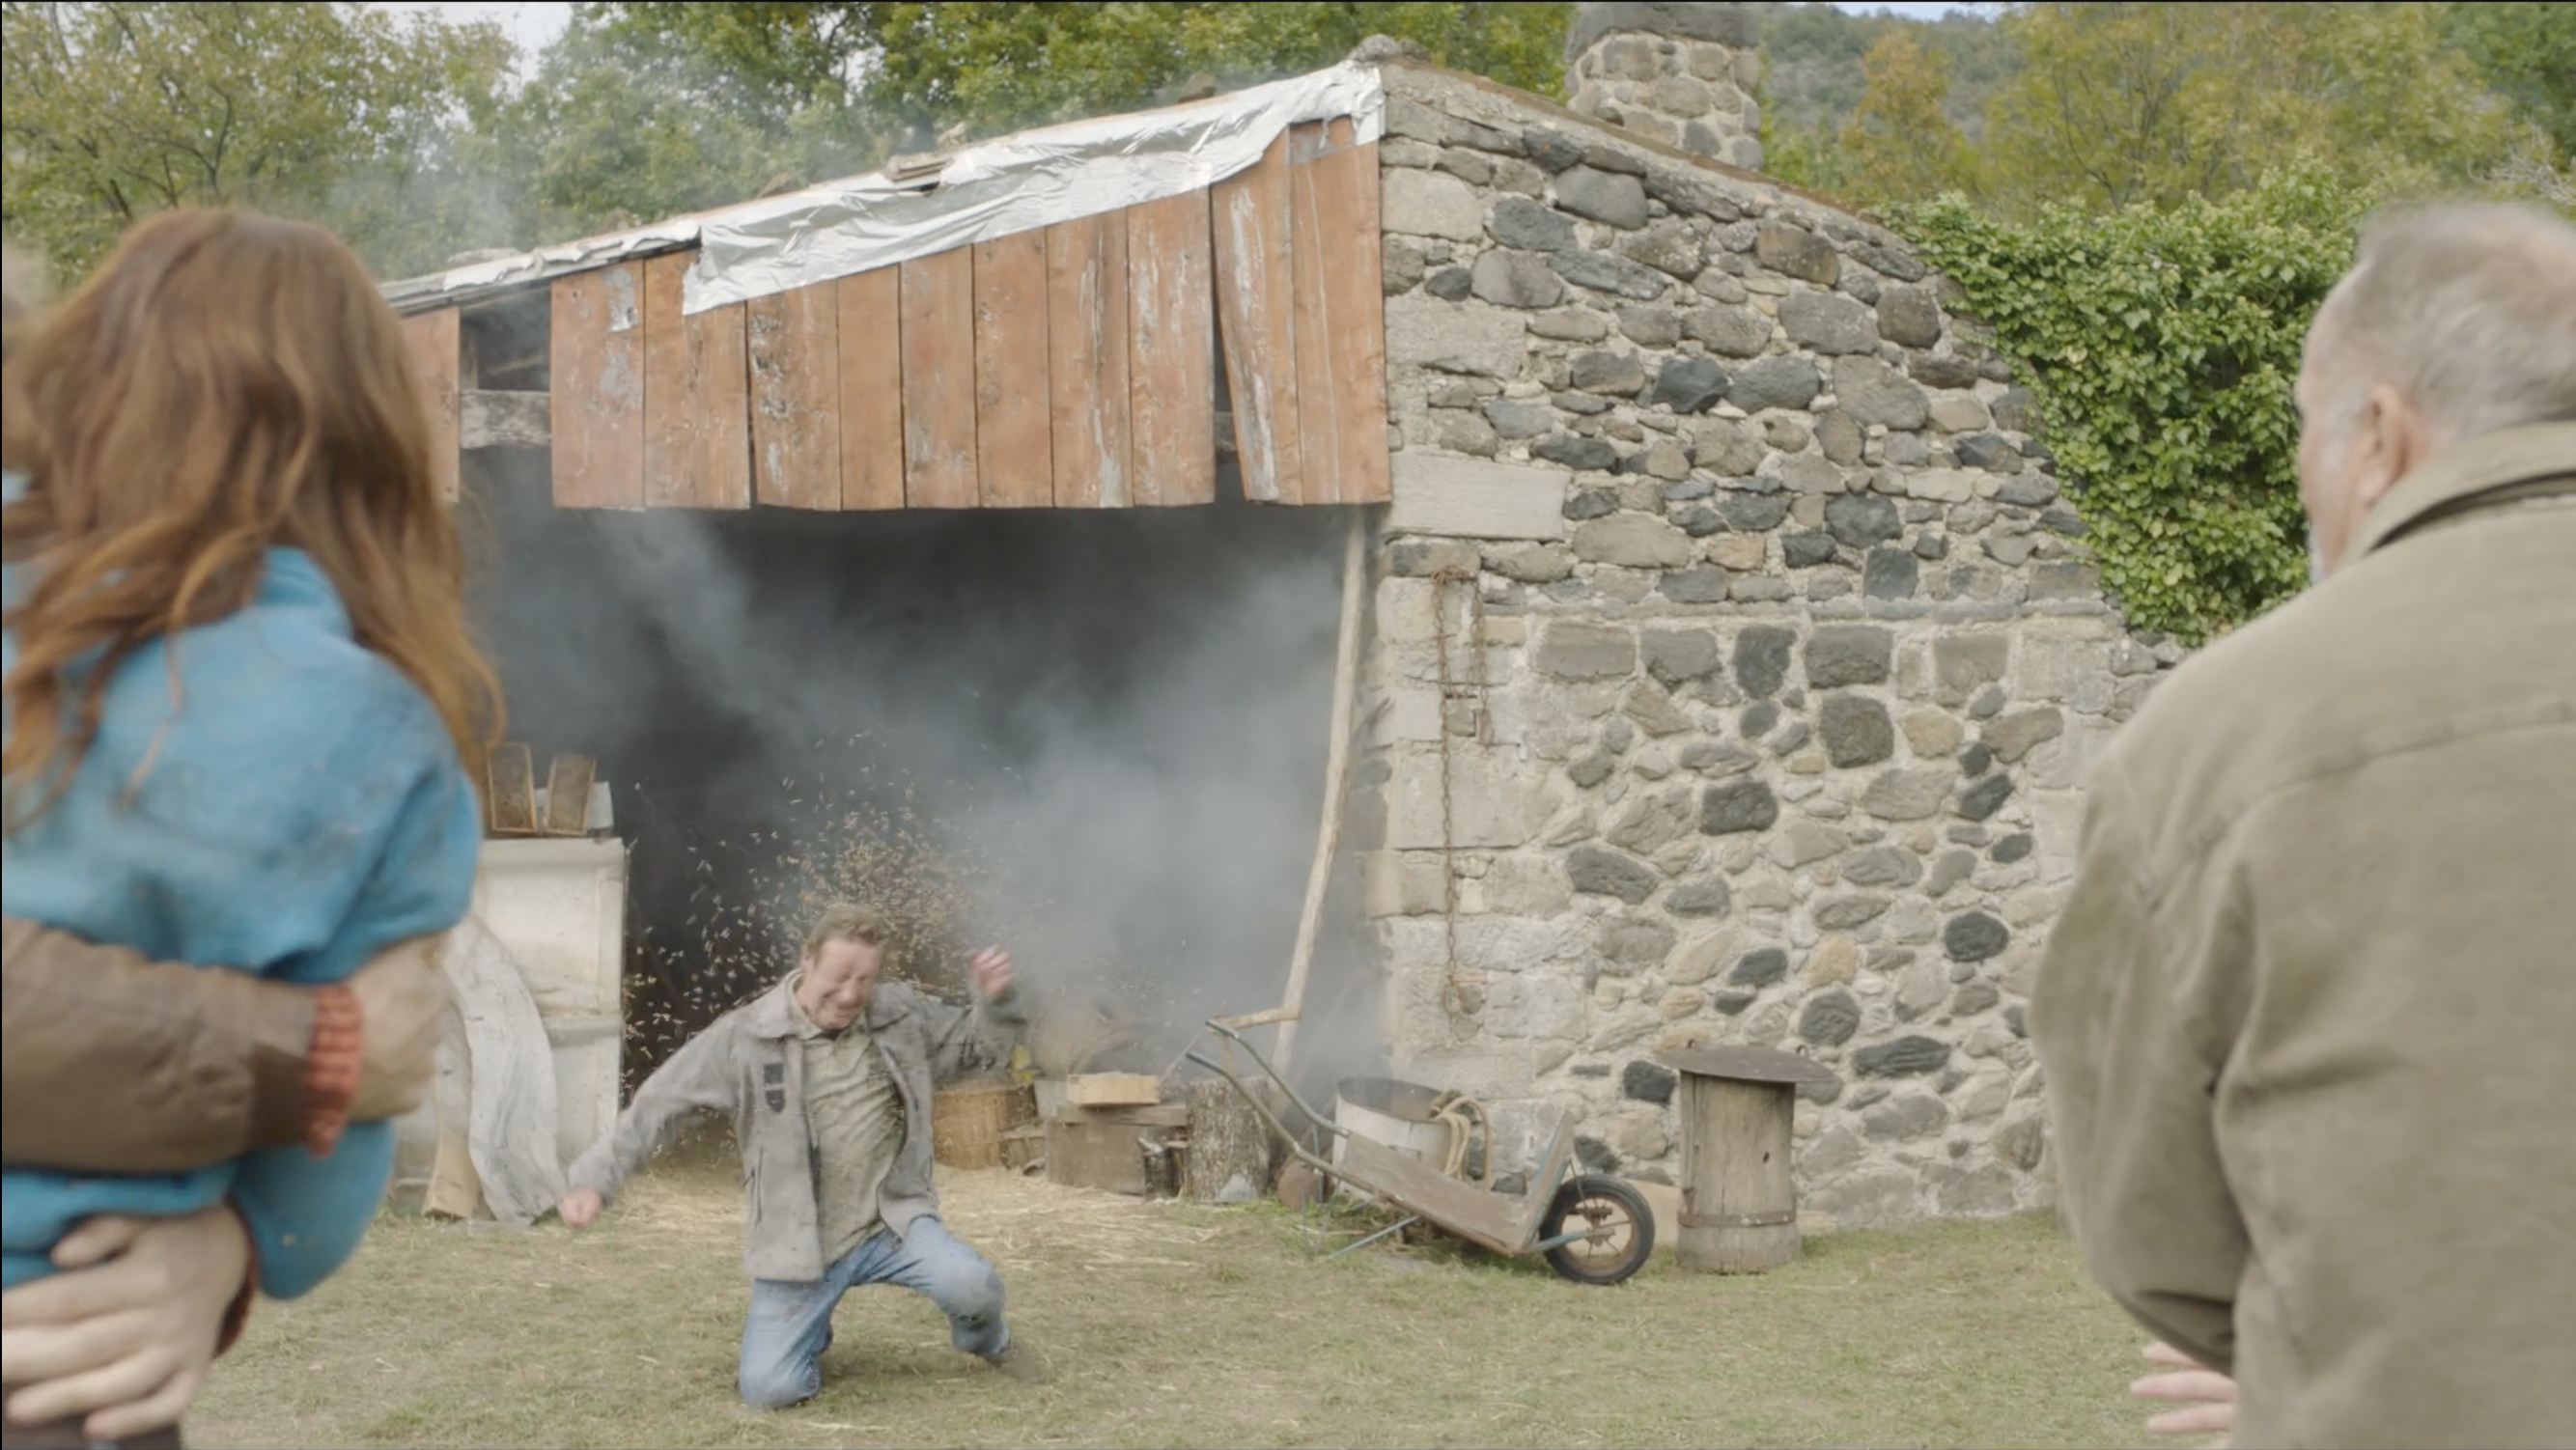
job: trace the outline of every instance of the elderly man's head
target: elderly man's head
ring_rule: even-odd
[[[2371,227],[2362,240],[2356,267],[2334,288],[2312,325],[2296,390],[2303,420],[2298,459],[2300,490],[2318,572],[2338,566],[2368,511],[2396,482],[2436,449],[2519,425],[2576,419],[2576,227],[2539,211],[2509,206],[2457,206],[2413,214]]]

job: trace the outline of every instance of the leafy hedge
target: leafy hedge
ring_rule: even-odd
[[[1954,197],[1897,210],[1894,226],[1965,290],[1967,311],[1991,325],[1994,344],[2013,362],[2038,401],[2046,445],[2086,527],[2106,585],[2133,624],[2198,644],[2294,593],[2305,579],[2305,542],[2293,471],[2299,427],[2292,392],[2307,324],[2351,257],[2357,209],[2318,169],[2292,169],[2222,201],[2099,215],[2059,207],[2024,225],[1988,219]]]

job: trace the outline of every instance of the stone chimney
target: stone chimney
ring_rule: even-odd
[[[1759,16],[1752,5],[1661,0],[1622,0],[1618,3],[1579,3],[1567,37],[1567,88],[1570,109],[1683,149],[1753,171],[1760,168],[1759,108],[1751,93],[1760,75]]]

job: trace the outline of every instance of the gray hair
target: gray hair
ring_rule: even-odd
[[[2440,206],[2377,220],[2363,234],[2356,265],[2320,312],[2321,351],[2348,402],[2373,383],[2394,383],[2420,407],[2439,442],[2463,441],[2524,424],[2576,420],[2576,226],[2532,207],[2496,204]]]

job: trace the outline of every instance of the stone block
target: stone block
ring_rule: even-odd
[[[1822,390],[1822,381],[1813,362],[1802,356],[1765,356],[1732,371],[1725,400],[1748,413],[1757,413],[1769,408],[1805,409]]]
[[[1531,198],[1507,195],[1495,201],[1487,227],[1494,239],[1506,247],[1535,251],[1560,251],[1577,245],[1576,227],[1571,219]]]
[[[1899,846],[1879,845],[1853,852],[1840,863],[1842,879],[1847,883],[1858,886],[1902,887],[1911,885],[1922,878],[1924,869],[1921,858]]]
[[[1681,316],[1680,322],[1683,335],[1701,343],[1712,353],[1735,358],[1756,358],[1766,350],[1773,332],[1773,321],[1751,307],[1720,304],[1701,307]]]
[[[1937,1096],[1916,1093],[1882,1102],[1869,1109],[1863,1116],[1862,1130],[1865,1136],[1884,1141],[1914,1141],[1936,1134],[1950,1123],[1949,1109]],[[1877,1049],[1863,1048],[1864,1054]]]
[[[1894,501],[1878,495],[1846,493],[1827,498],[1823,506],[1823,524],[1838,543],[1857,550],[1900,538],[1903,528],[1901,513]]]
[[[1642,229],[1648,221],[1647,200],[1640,177],[1604,171],[1587,164],[1579,164],[1557,174],[1553,184],[1556,206],[1564,211],[1626,230]],[[1382,223],[1387,229],[1400,231],[1391,218]]]
[[[1635,261],[1685,281],[1695,277],[1704,267],[1705,259],[1697,233],[1686,223],[1676,217],[1655,222],[1637,235],[1621,239],[1618,245],[1620,253]]]
[[[1832,242],[1804,227],[1775,217],[1757,223],[1754,247],[1757,260],[1774,271],[1830,288],[1840,275],[1840,258]]]
[[[1567,295],[1564,281],[1535,253],[1498,248],[1487,251],[1477,259],[1472,270],[1471,291],[1478,298],[1501,306],[1530,309],[1553,307]]]
[[[2010,657],[2012,639],[2007,633],[1944,633],[1934,640],[1933,650],[1936,697],[1941,704],[1955,707],[1965,703],[1983,687],[2003,680]]]
[[[1878,548],[1870,551],[1866,559],[1863,578],[1863,592],[1866,598],[1884,600],[1912,599],[1920,583],[1920,563],[1912,552],[1891,548]]]
[[[1809,638],[1805,650],[1805,674],[1811,688],[1826,689],[1887,682],[1893,653],[1893,633],[1882,627],[1865,625],[1820,625]]]
[[[1528,327],[1526,319],[1512,311],[1447,304],[1429,296],[1407,295],[1386,300],[1388,362],[1394,367],[1419,367],[1441,372],[1509,379],[1519,376]]]
[[[1469,296],[1472,290],[1472,273],[1464,266],[1449,266],[1433,272],[1425,279],[1424,290],[1433,297],[1446,302],[1459,302]]]
[[[1667,961],[1664,971],[1665,980],[1672,985],[1699,985],[1712,979],[1733,956],[1737,933],[1733,927],[1723,927],[1696,935],[1681,945]]]
[[[1838,402],[1862,428],[1883,425],[1892,430],[1920,429],[1929,419],[1929,403],[1923,388],[1872,356],[1850,356],[1837,359],[1834,365],[1834,389]]]
[[[1669,307],[1655,305],[1635,304],[1619,306],[1615,311],[1621,333],[1642,347],[1661,349],[1670,348],[1681,339],[1680,317]]]
[[[1990,426],[1991,420],[1985,405],[1971,393],[1951,392],[1936,396],[1930,404],[1929,421],[1935,429],[1946,434],[1972,433]]]
[[[1769,842],[1768,855],[1780,866],[1795,869],[1834,856],[1849,846],[1850,838],[1842,832],[1809,820],[1793,819],[1785,828],[1773,834]]]
[[[1433,171],[1391,167],[1381,171],[1381,229],[1385,232],[1477,242],[1485,237],[1484,205],[1475,188],[1456,177]]]
[[[1911,286],[1889,286],[1881,290],[1877,305],[1877,331],[1885,340],[1907,348],[1930,348],[1938,342],[1943,329],[1940,309],[1931,289]]]
[[[1671,279],[1661,272],[1618,255],[1579,249],[1569,249],[1551,254],[1549,266],[1568,281],[1593,290],[1644,301],[1656,300],[1672,288]]]
[[[1971,470],[1940,468],[1909,468],[1900,471],[1906,496],[1940,503],[1966,503],[1974,497],[1976,484],[1981,475]]]
[[[1705,834],[1716,835],[1767,830],[1779,820],[1779,803],[1769,786],[1759,781],[1738,781],[1706,787],[1701,799],[1700,829]]]
[[[1564,509],[1572,477],[1561,469],[1404,451],[1392,457],[1392,503],[1385,526],[1390,534],[1423,534],[1470,538],[1544,541],[1562,539],[1566,533]]]
[[[1585,845],[1576,847],[1566,858],[1566,873],[1569,884],[1576,893],[1613,896],[1632,905],[1642,904],[1661,884],[1661,877],[1649,866],[1619,852],[1601,846]]]
[[[1622,703],[1622,712],[1650,736],[1660,738],[1682,733],[1694,728],[1694,723],[1663,688],[1647,680],[1639,680],[1632,685]]]
[[[1636,641],[1631,631],[1619,626],[1575,620],[1562,620],[1551,623],[1542,635],[1533,663],[1540,672],[1566,679],[1610,679],[1626,677],[1636,669]]]
[[[1936,814],[1947,799],[1953,774],[1945,769],[1898,769],[1885,772],[1873,779],[1863,794],[1862,807],[1870,814],[1884,820],[1899,821],[1926,819]]]
[[[2013,793],[2016,786],[2009,776],[1998,773],[1972,786],[1962,794],[1954,813],[1969,821],[1983,821],[1991,817]]]
[[[1987,723],[1980,731],[1980,739],[1997,758],[2009,764],[2019,762],[2031,749],[2044,742],[2058,738],[2064,732],[2064,716],[2055,706],[2011,712]]]
[[[1593,350],[1575,354],[1569,361],[1569,378],[1571,386],[1585,392],[1625,397],[1633,395],[1645,385],[1646,377],[1641,358],[1636,353],[1627,351]]]
[[[1796,635],[1789,628],[1769,625],[1751,625],[1738,632],[1733,651],[1733,666],[1736,683],[1747,695],[1756,699],[1766,699],[1778,692],[1785,680]]]
[[[1880,338],[1870,312],[1853,298],[1832,292],[1806,291],[1789,294],[1780,301],[1778,320],[1792,342],[1817,353],[1831,355],[1875,353]]]
[[[1521,766],[1516,749],[1453,741],[1450,750],[1449,845],[1472,848],[1509,848],[1529,842],[1547,816],[1544,783]],[[1393,849],[1432,849],[1444,845],[1439,745],[1403,746],[1394,757],[1395,772],[1387,787],[1386,847]]]
[[[1971,911],[1951,918],[1942,928],[1942,940],[1945,951],[1953,961],[1972,962],[1988,960],[2002,953],[2011,941],[2011,932],[2002,922],[1982,911]]]
[[[1716,361],[1705,358],[1674,357],[1662,363],[1649,404],[1669,407],[1676,414],[1702,413],[1713,406],[1725,395],[1729,385],[1728,375]]]
[[[1393,851],[1362,852],[1362,866],[1365,914],[1373,918],[1434,913],[1444,909],[1444,891],[1439,857],[1432,855],[1415,855]]]
[[[1822,1047],[1838,1046],[1847,1041],[1858,1031],[1862,1018],[1860,1005],[1848,992],[1837,989],[1809,999],[1799,1014],[1796,1029],[1797,1035],[1809,1044]]]
[[[1903,729],[1910,748],[1917,756],[1932,759],[1946,759],[1956,752],[1964,736],[1964,729],[1954,715],[1936,709],[1921,709],[1909,713],[1904,719]]]
[[[1860,960],[1860,952],[1856,941],[1848,935],[1834,934],[1822,938],[1810,952],[1802,975],[1807,988],[1814,989],[1849,983],[1854,980]]]
[[[1628,967],[1632,972],[1659,967],[1674,949],[1677,939],[1674,929],[1662,920],[1647,916],[1617,916],[1603,918],[1596,932],[1596,950],[1605,960]]]
[[[1740,573],[1758,572],[1765,566],[1765,542],[1757,535],[1731,534],[1709,540],[1706,554],[1713,563]]]
[[[1597,313],[1581,307],[1567,307],[1555,311],[1542,313],[1529,320],[1529,332],[1540,337],[1567,341],[1594,342],[1607,338],[1610,324]]]
[[[1612,469],[1618,461],[1617,451],[1607,439],[1559,433],[1542,440],[1531,448],[1534,457],[1580,472],[1598,472]],[[1571,519],[1609,512],[1609,508],[1577,508],[1577,501],[1569,501],[1567,513]]]
[[[1860,1048],[1853,1055],[1853,1068],[1859,1076],[1884,1078],[1928,1075],[1938,1071],[1947,1064],[1952,1050],[1949,1045],[1924,1035],[1908,1035],[1891,1041]]]
[[[1672,602],[1682,604],[1709,604],[1721,602],[1729,596],[1729,583],[1726,571],[1715,566],[1704,565],[1667,572],[1663,575],[1657,586],[1659,592]]]
[[[1645,514],[1623,512],[1577,525],[1571,542],[1574,554],[1583,561],[1644,569],[1672,569],[1687,565],[1693,552],[1688,536],[1664,520]]]
[[[1894,754],[1895,731],[1889,714],[1883,703],[1863,695],[1840,693],[1828,695],[1820,707],[1818,733],[1831,764],[1837,768],[1856,768],[1889,760]]]

